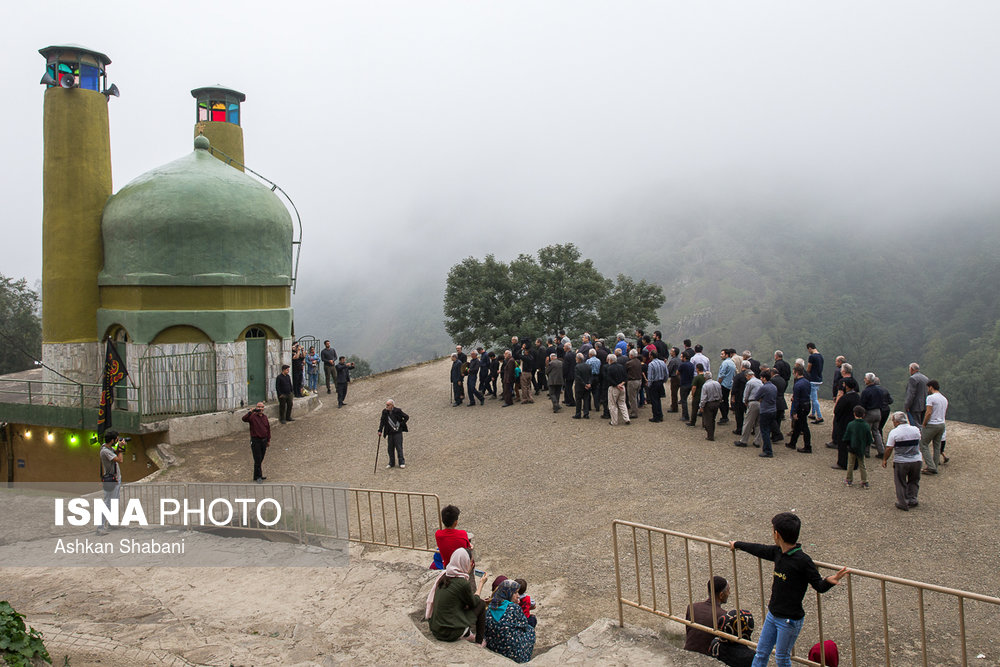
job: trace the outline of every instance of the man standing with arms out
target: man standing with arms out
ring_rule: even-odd
[[[101,477],[105,506],[110,507],[112,502],[119,499],[121,480],[120,464],[123,460],[124,441],[116,430],[107,430],[104,435],[104,442],[101,447],[99,454]],[[95,533],[99,536],[108,535],[108,519],[104,517],[101,525]]]
[[[669,358],[666,362],[670,388],[671,404],[669,412],[674,413],[678,412],[680,379],[679,372],[679,368],[683,360],[680,356],[679,347],[670,348]]]
[[[250,443],[253,459],[253,480],[257,483],[262,483],[267,478],[262,475],[262,463],[268,447],[271,435],[268,417],[264,413],[264,402],[258,402],[254,408],[248,411],[241,419],[249,425],[251,439]]]
[[[818,399],[818,390],[823,381],[822,376],[824,360],[813,342],[807,343],[808,358],[806,364],[806,377],[809,381],[811,386],[811,398],[812,412],[810,416],[814,424],[824,423]]]
[[[759,402],[759,432],[762,442],[762,451],[758,456],[764,458],[773,458],[773,453],[771,442],[772,430],[777,411],[777,388],[771,381],[771,370],[762,370],[761,385],[756,395]]]
[[[395,405],[393,399],[388,399],[381,415],[378,433],[379,439],[384,435],[387,439],[389,462],[386,468],[390,469],[394,467],[398,456],[399,468],[405,469],[405,460],[403,452],[403,438],[402,433],[408,431],[407,423],[408,415]]]
[[[706,439],[710,441],[714,441],[715,426],[716,426],[715,418],[718,412],[720,406],[723,402],[723,394],[722,385],[716,380],[709,378],[704,383],[701,389],[701,394],[698,409],[703,415],[703,426],[707,432]]]
[[[513,389],[515,381],[515,371],[516,363],[509,349],[504,351],[503,362],[501,368],[501,375],[503,391],[503,407],[508,407],[513,405]]]
[[[882,468],[887,467],[888,459],[893,458],[896,499],[895,508],[905,511],[918,505],[918,493],[922,459],[920,443],[922,434],[917,427],[909,424],[906,412],[899,411],[891,415],[894,427],[890,432],[885,443],[885,453],[882,460]]]
[[[650,404],[652,411],[652,418],[648,421],[656,423],[663,421],[662,399],[665,395],[664,388],[664,384],[667,378],[667,366],[664,361],[656,356],[652,356],[652,358],[648,361],[646,369],[646,378],[649,389]]]
[[[686,350],[680,354],[682,360],[678,368],[679,388],[679,397],[681,405],[681,421],[690,421],[690,417],[688,405],[688,399],[692,389],[692,385],[695,374],[695,368],[694,364],[690,362],[691,356]]]
[[[450,381],[453,394],[453,400],[452,405],[456,407],[462,404],[464,397],[462,385],[462,363],[459,359],[457,353],[451,353]]]
[[[553,412],[558,413],[561,409],[559,404],[562,393],[563,383],[563,360],[559,359],[556,353],[552,352],[549,356],[545,371],[549,396],[553,406]]]
[[[474,406],[477,397],[481,405],[484,404],[484,395],[476,389],[477,380],[480,374],[481,364],[479,357],[479,351],[473,350],[470,354],[469,368],[467,379],[467,391],[469,398],[469,406]]]
[[[796,450],[800,453],[812,453],[811,436],[807,420],[811,407],[811,384],[805,377],[803,368],[796,366],[793,373],[795,380],[793,387],[791,408],[792,414],[792,428],[788,448],[795,448],[800,433],[803,437],[803,447]]]
[[[919,364],[912,362],[909,366],[909,377],[906,390],[904,406],[910,424],[919,428],[923,423],[926,404],[927,385],[928,381],[927,377],[920,372]]]
[[[276,392],[279,404],[279,421],[283,424],[287,422],[294,421],[291,416],[293,401],[293,388],[290,376],[290,365],[282,365],[281,372],[277,377],[275,383]]]
[[[803,552],[801,545],[798,541],[802,522],[798,516],[789,512],[784,512],[772,517],[774,546],[742,542],[730,542],[731,549],[741,550],[762,559],[774,561],[774,572],[768,610],[760,635],[752,667],[766,667],[770,658],[771,650],[775,649],[775,662],[778,667],[791,667],[791,652],[803,624],[805,613],[802,603],[808,585],[821,594],[838,584],[849,571],[846,567],[825,578],[821,576],[811,558]]]
[[[922,433],[920,441],[920,448],[925,466],[923,473],[928,474],[938,474],[941,457],[942,437],[945,430],[945,421],[948,401],[940,392],[938,380],[929,380],[926,385],[928,394],[926,398],[926,407],[922,427]]]
[[[774,353],[774,357],[773,370],[785,380],[786,385],[791,382],[792,372],[791,366],[783,358],[783,352],[777,349]]]
[[[877,376],[870,372],[865,374],[864,379],[865,388],[860,395],[860,405],[867,411],[864,418],[870,427],[874,444],[878,458],[882,458],[884,454],[884,445],[880,426],[881,416],[882,393],[875,381]]]
[[[625,364],[627,379],[627,402],[630,418],[636,418],[638,415],[637,408],[638,410],[639,391],[641,387],[643,379],[643,365],[639,358],[636,348],[628,351],[628,360]]]
[[[336,365],[337,375],[337,386],[338,408],[346,404],[346,397],[350,380],[350,370],[356,366],[353,362],[347,363],[345,356],[340,356]]]
[[[606,360],[608,390],[607,403],[610,413],[610,425],[617,426],[620,419],[624,419],[625,426],[631,424],[626,401],[626,391],[627,371],[624,365],[617,363],[617,359],[614,354],[609,354]]]
[[[718,422],[719,425],[728,424],[730,394],[737,371],[734,361],[732,359],[732,355],[736,353],[727,349],[722,349],[720,353],[721,364],[719,370],[718,382],[721,388],[722,398],[720,406],[721,418]]]
[[[321,351],[320,356],[325,376],[325,382],[328,394],[331,394],[331,379],[336,382],[336,370],[335,368],[338,357],[334,348],[332,348],[330,340],[324,340],[324,349]]]

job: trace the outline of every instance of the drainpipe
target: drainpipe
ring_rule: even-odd
[[[13,443],[11,433],[11,427],[9,423],[4,423],[3,428],[3,438],[6,444],[7,456],[7,480],[8,486],[11,486],[14,480],[14,462]]]

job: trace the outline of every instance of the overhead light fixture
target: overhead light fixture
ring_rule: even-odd
[[[23,437],[26,439],[30,439],[32,435],[32,434],[31,430],[25,430],[24,435]]]
[[[54,442],[54,434],[51,430],[46,433],[46,441],[50,443]]]
[[[120,93],[119,89],[116,84],[110,84],[112,85],[104,90],[103,94],[107,97],[112,96],[119,97]]]

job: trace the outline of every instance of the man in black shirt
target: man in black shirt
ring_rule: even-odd
[[[350,370],[355,367],[354,362],[348,363],[344,356],[340,356],[336,368],[337,376],[336,380],[338,403],[338,409],[347,403],[345,401],[350,379]]]
[[[477,397],[481,406],[484,402],[484,395],[476,388],[477,380],[480,374],[481,364],[478,351],[474,350],[470,353],[470,357],[467,380],[467,391],[469,399],[469,406],[474,406]]]
[[[818,593],[823,593],[839,583],[848,572],[846,567],[825,578],[821,576],[811,558],[803,552],[798,540],[801,524],[799,517],[789,512],[784,512],[772,517],[774,545],[769,545],[741,542],[730,542],[730,547],[749,553],[761,559],[774,561],[774,573],[768,610],[758,643],[753,665],[767,666],[771,651],[775,649],[775,662],[778,667],[791,667],[791,652],[804,621],[805,612],[802,605],[807,585],[812,586]]]
[[[792,373],[792,370],[788,362],[783,359],[783,352],[777,349],[774,353],[774,361],[773,368],[785,381],[786,388],[790,381]]]

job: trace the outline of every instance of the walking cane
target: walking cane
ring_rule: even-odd
[[[381,434],[379,434],[377,438],[376,453],[375,462],[374,467],[373,474],[377,474],[378,464],[378,459],[380,447]]]

